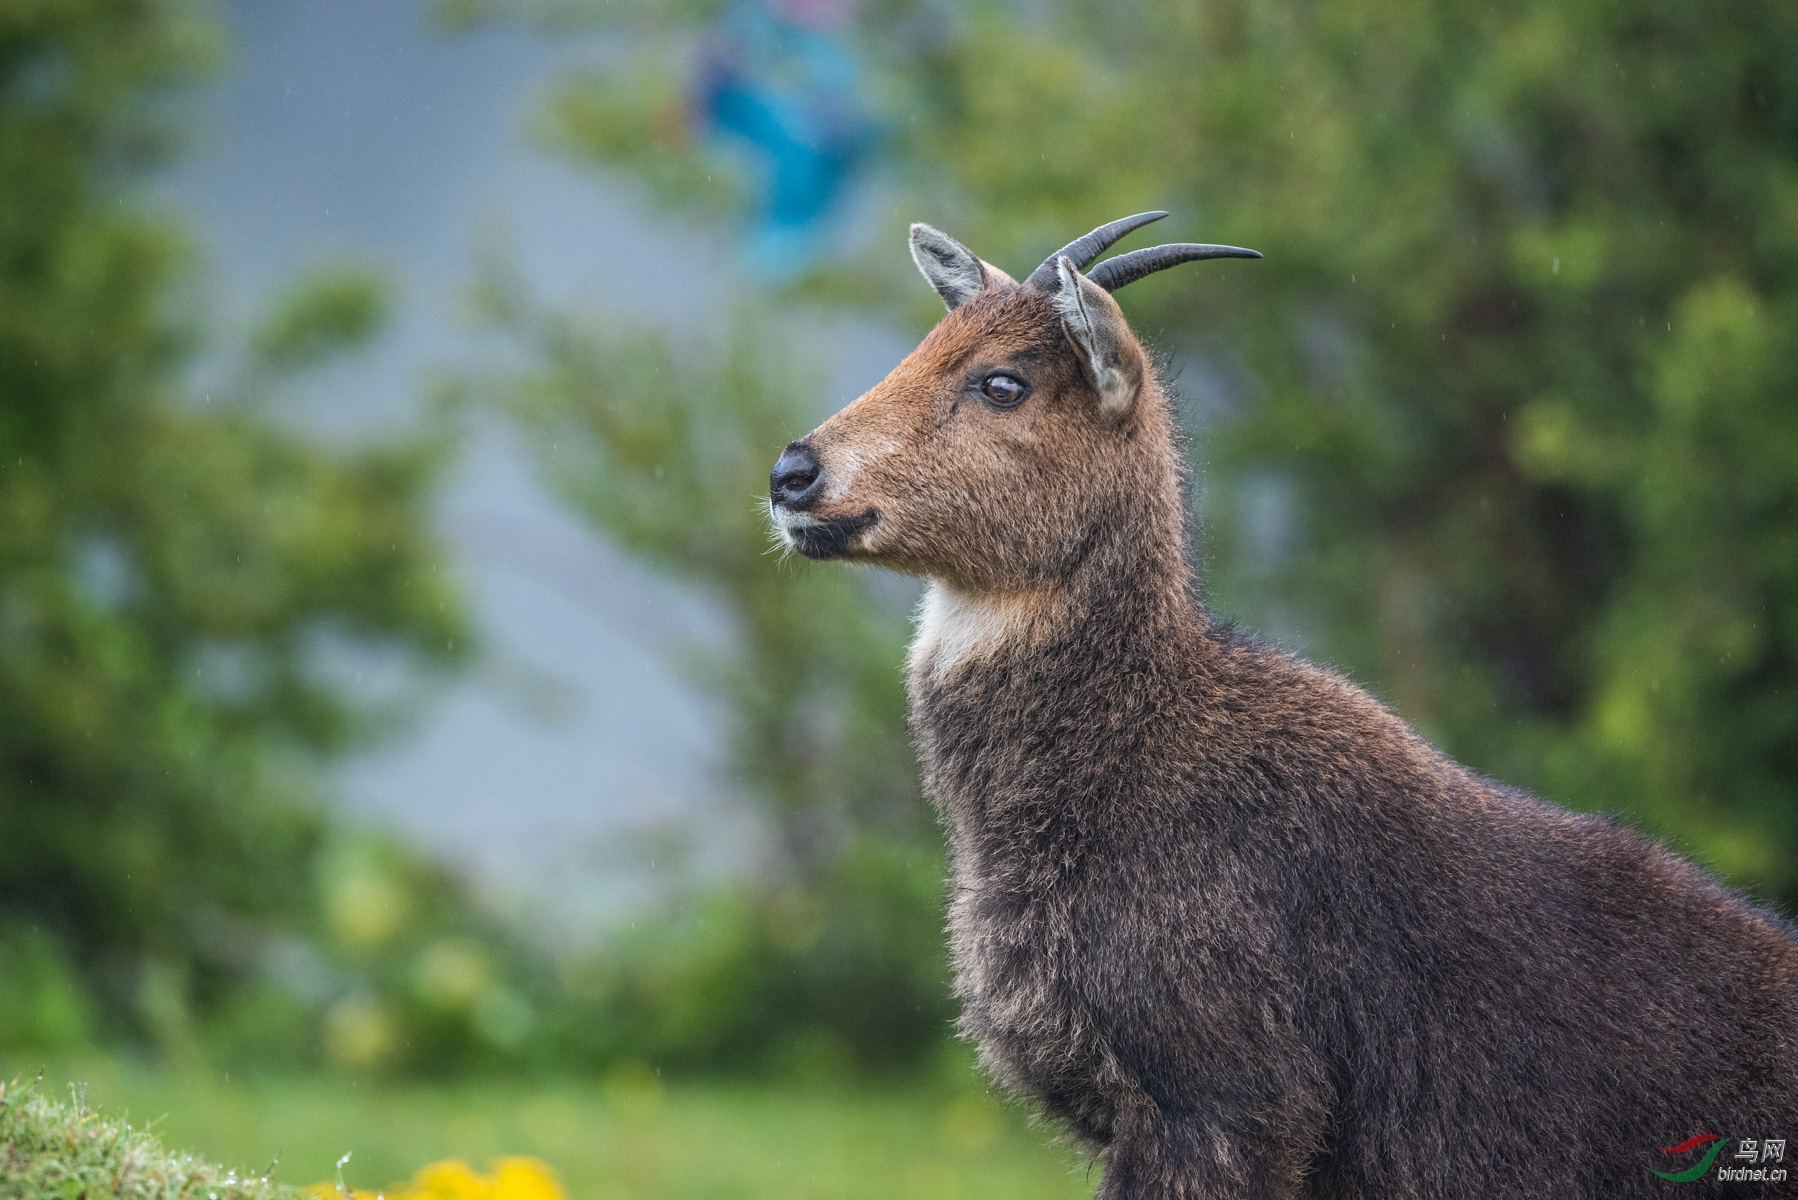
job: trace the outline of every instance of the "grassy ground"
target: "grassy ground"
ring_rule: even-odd
[[[278,1178],[298,1185],[331,1180],[339,1157],[352,1154],[344,1176],[352,1186],[378,1188],[404,1179],[430,1160],[461,1157],[478,1166],[501,1154],[535,1155],[560,1170],[572,1200],[836,1200],[1051,1200],[1090,1197],[1096,1181],[1075,1157],[978,1092],[927,1088],[861,1089],[684,1084],[665,1086],[649,1071],[623,1071],[591,1084],[376,1085],[324,1079],[229,1080],[213,1072],[173,1073],[100,1060],[50,1065],[39,1089],[65,1097],[67,1081],[82,1080],[90,1104],[139,1126],[149,1121],[162,1142],[255,1175],[279,1158]],[[4,1061],[0,1069],[18,1075],[27,1064]]]
[[[96,1117],[78,1094],[60,1104],[29,1083],[0,1079],[0,1196],[8,1200],[88,1200],[89,1196],[133,1200],[180,1200],[204,1194],[210,1200],[302,1200],[291,1190],[255,1174],[245,1177],[192,1155],[168,1151],[144,1131]]]

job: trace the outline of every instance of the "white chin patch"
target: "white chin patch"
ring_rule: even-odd
[[[817,527],[822,524],[815,518],[803,513],[796,513],[770,505],[770,515],[783,540],[789,549],[797,549],[795,538],[803,530]]]

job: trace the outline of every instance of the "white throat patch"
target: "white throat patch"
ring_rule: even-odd
[[[1007,643],[1028,636],[1045,614],[1044,600],[1039,596],[964,593],[934,580],[927,587],[917,610],[915,633],[906,662],[911,675],[925,674],[939,683],[960,666],[988,656]]]

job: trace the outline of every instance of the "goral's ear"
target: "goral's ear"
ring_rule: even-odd
[[[1108,292],[1081,274],[1066,256],[1057,259],[1059,286],[1052,300],[1070,338],[1084,360],[1090,379],[1098,393],[1101,413],[1108,419],[1119,419],[1131,410],[1141,389],[1146,369],[1146,356],[1129,329],[1121,310]]]
[[[910,227],[910,249],[917,266],[951,311],[987,288],[1016,283],[1006,273],[981,260],[956,240],[926,224],[916,223]]]

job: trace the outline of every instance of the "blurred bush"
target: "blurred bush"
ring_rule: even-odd
[[[384,1074],[593,1067],[624,1081],[642,1065],[815,1074],[901,1064],[939,1041],[948,1017],[937,921],[941,864],[925,851],[896,675],[904,621],[865,604],[859,581],[772,567],[755,507],[768,429],[803,425],[789,368],[751,320],[710,358],[645,338],[606,338],[489,290],[490,315],[544,356],[542,374],[496,382],[492,396],[539,438],[563,491],[632,548],[718,592],[743,620],[740,654],[695,667],[735,702],[740,780],[768,816],[778,850],[764,877],[682,897],[600,954],[573,954],[563,965],[475,905],[449,873],[395,842],[334,828],[317,802],[317,768],[372,736],[389,712],[350,687],[342,663],[374,652],[423,673],[456,665],[470,642],[427,524],[430,484],[452,445],[439,433],[360,450],[326,449],[282,427],[273,410],[292,379],[376,337],[389,305],[384,280],[353,263],[324,267],[280,295],[239,348],[209,341],[193,310],[191,252],[179,227],[134,190],[166,155],[172,100],[219,48],[204,10],[172,0],[0,11],[0,1051],[130,1042],[175,1061]]]
[[[730,703],[729,785],[750,802],[771,837],[771,853],[742,881],[689,888],[594,955],[568,963],[560,1059],[602,1065],[635,1059],[674,1069],[813,1074],[890,1070],[919,1062],[942,1045],[952,1018],[941,926],[943,861],[907,740],[900,672],[907,630],[905,603],[872,594],[869,575],[788,557],[771,543],[764,505],[770,450],[811,426],[814,390],[792,331],[745,308],[715,337],[681,345],[660,334],[542,308],[496,265],[480,288],[484,314],[529,367],[465,380],[462,398],[509,415],[535,449],[546,481],[600,529],[657,567],[705,591],[735,621],[731,647],[687,658],[693,674]]]
[[[203,10],[178,0],[0,6],[0,1047],[55,1047],[95,1037],[132,1039],[172,1055],[313,1055],[322,1018],[342,1058],[385,1054],[380,1022],[339,1019],[345,991],[412,997],[419,989],[395,979],[385,992],[368,947],[429,928],[404,906],[466,907],[448,881],[392,851],[380,877],[339,865],[343,850],[314,803],[317,767],[369,736],[375,712],[332,669],[345,652],[381,652],[424,672],[454,664],[468,638],[426,521],[429,486],[445,447],[425,438],[352,451],[325,449],[280,427],[265,409],[292,373],[358,347],[379,329],[386,302],[380,281],[351,267],[324,272],[285,295],[245,350],[208,344],[192,316],[192,253],[178,224],[156,212],[141,186],[168,151],[174,96],[218,50]],[[397,1029],[423,1054],[463,1018],[420,996]],[[516,1017],[483,1011],[483,1037],[504,1043]],[[402,879],[399,909],[384,911],[365,889]],[[191,385],[201,350],[218,366],[212,387]]]
[[[730,702],[732,775],[776,833],[779,871],[803,878],[867,831],[908,841],[930,828],[904,727],[904,695],[898,672],[908,632],[904,609],[870,600],[867,574],[787,556],[773,542],[765,510],[770,451],[806,431],[815,421],[806,352],[790,331],[744,307],[717,336],[679,340],[603,318],[587,319],[538,306],[496,265],[485,276],[479,295],[489,323],[530,366],[466,381],[465,394],[508,414],[530,439],[548,484],[600,529],[657,567],[702,589],[735,619],[734,650],[689,665]]]
[[[319,919],[312,936],[291,936],[263,948],[261,984],[210,1024],[208,1049],[216,1059],[249,1065],[332,1066],[354,1074],[434,1076],[508,1068],[533,1061],[529,1051],[543,1043],[543,1013],[558,1001],[551,961],[507,924],[472,902],[454,876],[397,842],[338,832],[315,858],[313,888],[307,899]]]
[[[562,1060],[602,1069],[644,1062],[681,1073],[724,1072],[810,1081],[877,1076],[916,1067],[941,1050],[953,1017],[941,927],[943,865],[933,849],[866,842],[846,849],[802,883],[764,878],[701,894],[674,911],[646,920],[596,953],[571,959],[563,966],[564,1026],[555,1037]]]

